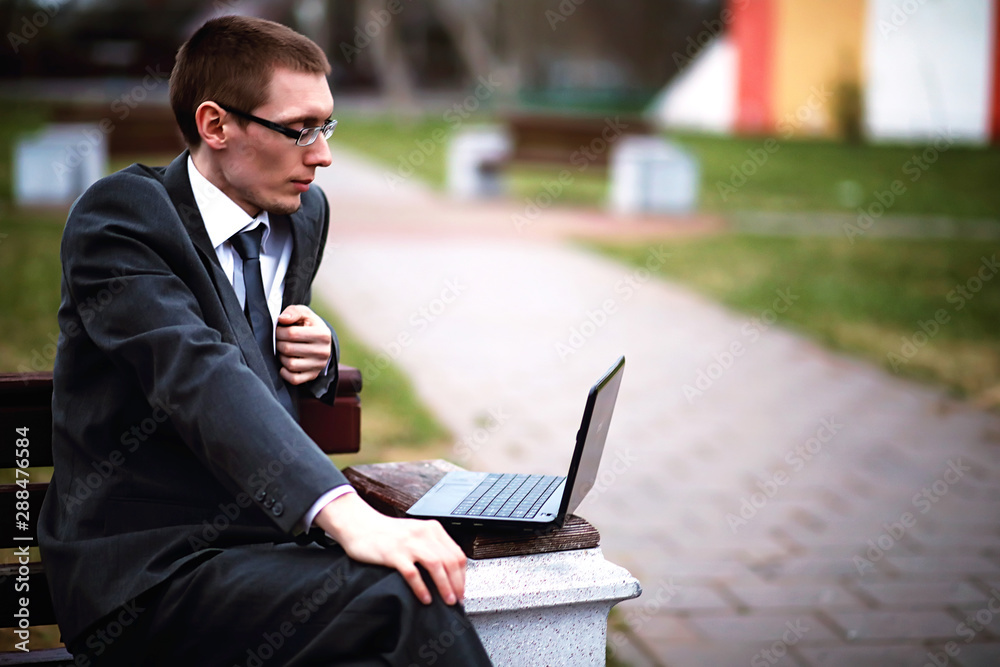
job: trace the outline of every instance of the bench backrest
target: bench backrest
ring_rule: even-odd
[[[584,164],[599,167],[606,167],[609,161],[609,146],[623,134],[649,134],[653,132],[652,126],[640,117],[612,115],[606,116],[594,116],[520,113],[507,116],[505,121],[512,143],[512,153],[510,157],[513,162],[560,164],[564,166],[578,168]]]
[[[37,547],[37,518],[49,483],[40,481],[42,475],[38,468],[52,467],[52,373],[31,373],[0,374],[0,476],[0,547],[18,550],[24,547]],[[323,451],[329,454],[357,453],[360,448],[361,411],[359,394],[362,387],[360,370],[341,365],[334,405],[327,405],[311,398],[300,400],[300,424]],[[0,564],[0,627],[18,627],[16,615],[21,608],[19,601],[29,590],[31,626],[56,624],[43,565],[35,559],[25,564],[19,563],[15,554],[15,563]],[[0,655],[0,664],[16,664],[5,660]]]

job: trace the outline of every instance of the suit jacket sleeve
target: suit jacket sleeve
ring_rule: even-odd
[[[90,339],[125,374],[132,376],[151,404],[158,402],[176,407],[169,419],[194,455],[234,495],[245,491],[284,532],[293,532],[297,522],[321,493],[347,481],[329,459],[317,448],[248,365],[239,346],[205,322],[203,301],[218,298],[204,265],[165,190],[149,179],[121,172],[109,178],[103,188],[93,188],[75,204],[63,238],[63,269],[70,296],[78,304],[98,304],[96,315],[83,323]]]

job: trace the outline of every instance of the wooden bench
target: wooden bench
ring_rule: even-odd
[[[513,164],[526,164],[561,165],[580,169],[584,164],[599,168],[606,168],[609,163],[610,146],[621,136],[627,134],[650,134],[654,131],[652,126],[641,117],[625,115],[607,115],[535,114],[522,113],[505,116],[504,120],[511,142],[511,152],[508,158],[497,166]]]
[[[494,196],[502,193],[501,173],[513,166],[532,166],[561,167],[559,180],[564,181],[587,170],[604,170],[609,167],[613,147],[623,135],[649,135],[654,131],[651,125],[641,117],[622,115],[593,116],[588,115],[516,113],[502,117],[500,128],[468,128],[454,138],[449,153],[448,176],[449,191],[461,198]]]
[[[15,549],[15,562],[0,565],[0,628],[13,628],[15,633],[15,644],[23,640],[17,636],[22,596],[29,600],[30,627],[56,624],[43,564],[35,558],[20,564],[16,551],[24,547],[37,547],[37,518],[48,486],[47,482],[32,481],[42,476],[38,468],[52,467],[52,374],[42,373],[0,374],[0,467],[13,483],[0,484],[0,548]],[[341,366],[334,404],[329,406],[313,398],[300,401],[300,423],[322,450],[329,454],[357,453],[360,448],[361,407],[359,394],[362,386],[361,374],[356,368]],[[25,651],[17,650],[0,654],[0,665],[73,665],[72,656],[63,648]],[[25,457],[17,451],[17,439],[25,436],[29,439],[27,469],[22,469]],[[25,508],[25,515],[19,517],[17,513]],[[16,523],[26,521],[27,529]]]

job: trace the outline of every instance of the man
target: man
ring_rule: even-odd
[[[171,79],[171,103],[189,149],[165,169],[134,165],[95,184],[73,205],[62,243],[61,345],[55,363],[53,413],[55,472],[41,515],[39,534],[61,630],[79,665],[489,664],[459,604],[464,592],[465,557],[438,523],[385,518],[363,502],[296,423],[296,392],[304,390],[332,401],[337,370],[337,338],[307,304],[329,227],[327,201],[311,183],[316,168],[328,165],[333,100],[325,78],[330,66],[317,45],[284,26],[255,18],[225,17],[207,22],[181,47]]]

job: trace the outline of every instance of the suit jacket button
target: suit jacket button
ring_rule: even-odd
[[[270,509],[273,505],[274,507],[276,500],[272,497],[268,497],[263,503],[264,507]]]
[[[283,514],[283,504],[277,501],[271,509],[274,516],[279,517]]]
[[[259,502],[263,501],[266,497],[266,493],[265,493],[264,489],[258,489],[254,495],[254,499]]]

